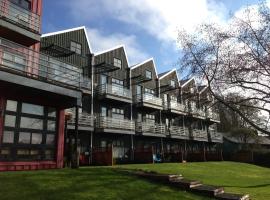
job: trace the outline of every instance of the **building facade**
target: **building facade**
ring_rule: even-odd
[[[177,162],[185,160],[195,161],[200,160],[222,160],[220,149],[223,140],[216,130],[216,124],[220,122],[214,108],[214,102],[206,86],[198,86],[194,78],[180,81],[176,69],[158,74],[153,57],[133,66],[129,64],[126,50],[124,45],[93,54],[85,26],[41,35],[41,28],[42,0],[0,0],[0,104],[0,170],[19,170],[57,168],[63,167],[64,162],[69,163],[73,158],[74,147],[76,151],[78,143],[79,160],[81,165],[111,165],[117,163]]]

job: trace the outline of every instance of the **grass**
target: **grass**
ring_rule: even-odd
[[[0,173],[0,194],[1,200],[58,200],[56,199],[72,200],[127,200],[125,199],[134,200],[138,199],[143,200],[200,200],[209,200],[209,198],[197,196],[187,192],[177,190],[163,185],[151,183],[145,180],[139,179],[135,177],[126,175],[116,171],[109,167],[94,167],[90,168],[81,168],[77,170],[66,169],[41,171],[15,172],[4,172]]]
[[[199,180],[206,184],[216,185],[224,187],[226,191],[231,192],[237,193],[250,194],[252,200],[263,200],[270,199],[270,169],[249,164],[230,162],[202,162],[200,163],[173,163],[155,164],[131,165],[119,166],[125,168],[150,170],[158,172],[166,173],[181,174],[186,178]]]

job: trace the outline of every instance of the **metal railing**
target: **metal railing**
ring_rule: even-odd
[[[204,130],[196,129],[192,129],[192,136],[193,138],[197,138],[208,139],[207,132]]]
[[[166,135],[166,126],[161,124],[154,123],[140,122],[136,122],[136,132],[144,133],[148,133],[159,134]]]
[[[123,86],[111,84],[101,84],[103,85],[98,85],[96,89],[96,90],[99,95],[108,94],[109,94],[121,97],[130,98],[131,100],[131,91],[128,89],[123,87]]]
[[[135,100],[136,103],[147,103],[155,105],[163,107],[161,106],[163,106],[163,102],[161,98],[148,94],[139,94],[137,95],[136,95],[134,100]]]
[[[169,130],[171,135],[176,135],[185,137],[189,137],[188,136],[189,133],[187,128],[178,126],[170,126]]]
[[[182,112],[186,112],[186,106],[185,105],[180,103],[175,100],[171,100],[168,105],[169,109],[174,110],[176,110]]]
[[[3,17],[8,20],[34,32],[39,33],[40,31],[40,24],[41,24],[39,15],[32,12],[23,8],[22,8],[8,0],[0,0],[0,18],[4,18]]]
[[[94,123],[95,117],[93,115],[86,113],[79,113],[78,124],[80,126],[94,127]],[[75,125],[75,114],[72,110],[72,117],[68,122],[69,125]],[[69,110],[66,112],[70,112]]]
[[[135,131],[135,122],[130,120],[124,119],[119,119],[108,117],[102,117],[100,116],[96,118],[96,128],[102,128],[115,129],[126,130]]]
[[[71,86],[76,88],[80,88],[80,81],[82,70],[74,65],[68,64],[50,56],[41,53],[30,49],[2,38],[0,38],[0,69],[11,71],[18,74],[31,78],[39,79],[46,82],[52,82],[55,84],[59,84],[62,86]]]
[[[223,138],[222,134],[213,129],[209,129],[209,132],[211,140],[217,140],[222,141],[223,139]]]
[[[189,109],[192,114],[200,117],[205,118],[206,116],[206,112],[202,109],[200,109],[195,106],[190,106],[190,109]]]

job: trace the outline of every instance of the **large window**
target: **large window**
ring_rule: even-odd
[[[55,158],[56,141],[57,123],[57,116],[55,108],[46,107],[39,105],[22,102],[18,102],[13,100],[7,100],[4,116],[4,129],[3,134],[2,141],[0,141],[1,146],[0,149],[0,161],[23,161],[46,160],[51,160]]]
[[[114,63],[112,64],[116,67],[120,68],[121,70],[122,66],[122,61],[120,59],[116,58],[114,58]]]
[[[76,53],[77,54],[82,54],[82,45],[76,42],[72,41],[71,40],[70,50]]]
[[[28,0],[11,0],[11,2],[17,5],[22,8],[29,10],[31,10],[31,2]]]

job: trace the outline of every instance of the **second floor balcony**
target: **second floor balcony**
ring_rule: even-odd
[[[209,129],[209,131],[210,141],[216,143],[223,143],[223,135],[215,130],[216,129]]]
[[[137,106],[148,107],[148,108],[157,109],[161,110],[163,107],[163,103],[162,99],[153,95],[149,94],[140,94],[142,95],[138,95],[134,96],[134,104],[135,102]]]
[[[105,99],[103,98],[114,100],[128,103],[132,103],[131,92],[129,89],[125,88],[122,86],[114,84],[101,84],[103,85],[98,85],[96,89],[96,93],[99,99]]]
[[[208,137],[207,132],[206,130],[198,129],[194,128],[193,130],[192,128],[192,139],[198,141],[206,141],[206,142],[208,141]]]
[[[189,133],[188,128],[185,127],[172,125],[172,126],[169,127],[170,136],[173,138],[185,139],[189,139]]]
[[[1,80],[8,82],[35,88],[37,89],[44,90],[64,95],[71,95],[71,91],[80,90],[81,84],[81,78],[82,70],[75,66],[68,63],[63,62],[55,58],[42,53],[38,52],[26,47],[2,38],[0,38],[0,62]]]
[[[135,134],[135,122],[131,120],[125,119],[120,119],[109,117],[104,117],[100,116],[96,118],[95,127],[97,132],[106,132],[111,133],[128,134]]]
[[[162,137],[166,137],[167,135],[166,126],[162,124],[155,123],[143,122],[136,122],[136,132],[143,135],[153,136]]]
[[[78,124],[78,130],[93,131],[94,129],[94,123],[95,117],[92,115],[88,113],[79,113]],[[76,120],[75,118],[75,114],[73,110],[67,110],[67,113],[71,115],[72,115],[70,120],[68,122],[68,129],[75,129],[75,124]]]

